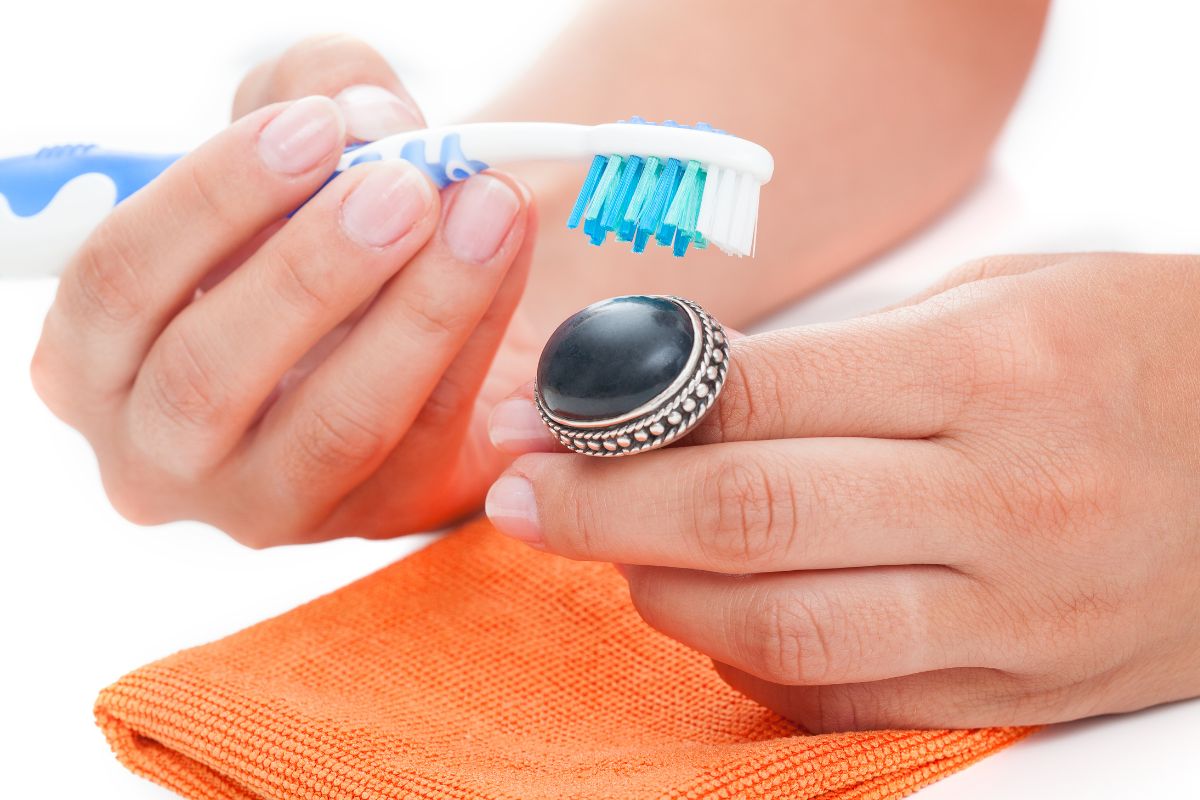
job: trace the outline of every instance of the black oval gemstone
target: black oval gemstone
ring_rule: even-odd
[[[642,296],[625,296],[598,302],[571,316],[553,333],[542,351],[537,372],[537,384],[545,406],[556,416],[566,421],[591,422],[619,417],[651,400],[666,389],[687,367],[694,341],[694,333],[690,316],[681,306],[665,298]]]

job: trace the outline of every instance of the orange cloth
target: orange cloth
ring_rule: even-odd
[[[99,695],[95,715],[118,758],[130,769],[189,798],[478,798],[522,800],[577,798],[895,798],[1023,737],[1027,730],[897,731],[811,736],[730,689],[718,678],[707,659],[650,630],[632,609],[624,582],[609,565],[573,562],[527,549],[477,522],[412,556],[325,597],[217,642],[182,652],[129,674]]]

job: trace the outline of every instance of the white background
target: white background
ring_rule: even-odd
[[[421,539],[375,543],[351,541],[254,553],[195,523],[142,530],[121,520],[106,504],[88,447],[38,405],[25,372],[54,284],[48,281],[0,284],[0,591],[2,715],[0,746],[6,797],[166,798],[166,794],[119,768],[90,721],[95,692],[124,672],[177,649],[221,636],[337,587],[410,551]],[[966,258],[1003,250],[1110,249],[1200,251],[1200,115],[1198,103],[1200,7],[1192,3],[1062,0],[1056,7],[1034,76],[979,188],[944,220],[875,265],[812,298],[773,322],[790,324],[843,317],[899,298]],[[519,0],[416,4],[359,0],[328,16],[304,6],[215,1],[191,5],[111,0],[100,4],[6,3],[0,24],[0,153],[16,153],[63,141],[95,140],[114,146],[163,150],[186,149],[222,125],[237,78],[251,65],[304,34],[342,29],[364,36],[389,55],[435,124],[465,114],[520,70],[573,12],[576,2]],[[1059,726],[922,792],[921,798],[1125,798],[1151,794],[1200,798],[1200,702],[1192,701],[1123,717]]]

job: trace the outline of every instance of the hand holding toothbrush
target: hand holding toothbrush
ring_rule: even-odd
[[[233,125],[118,207],[83,246],[64,274],[31,369],[36,388],[53,411],[85,435],[97,451],[105,486],[116,507],[130,519],[147,524],[182,518],[206,520],[253,547],[344,535],[393,535],[440,526],[476,506],[504,459],[487,444],[485,380],[522,290],[532,247],[532,202],[519,180],[503,174],[478,175],[440,194],[419,170],[401,160],[362,165],[323,185],[342,155],[346,141],[395,132],[422,124],[417,110],[386,63],[365,45],[341,37],[309,41],[252,73],[239,90]],[[502,371],[518,351],[508,347],[494,369]],[[528,369],[528,364],[508,364],[508,372]],[[290,219],[286,215],[321,190]]]

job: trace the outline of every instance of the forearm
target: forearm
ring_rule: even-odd
[[[630,292],[674,292],[693,297],[732,325],[744,325],[852,267],[920,227],[960,195],[974,179],[1021,86],[1036,47],[1046,1],[928,0],[727,3],[720,0],[653,2],[614,0],[592,7],[557,39],[526,77],[482,115],[486,118],[604,122],[640,114],[650,119],[703,120],[765,145],[776,157],[775,178],[763,192],[756,260],[739,264],[715,252],[690,254],[682,264],[663,251],[634,256],[617,244],[593,249],[562,225],[581,178],[580,168],[555,166],[527,170],[541,204],[540,240],[523,316],[542,334],[569,312],[601,297]]]

